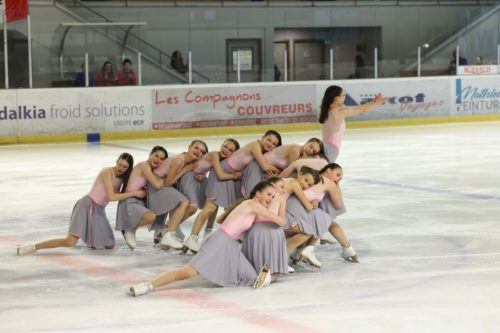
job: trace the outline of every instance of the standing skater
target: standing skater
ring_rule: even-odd
[[[118,204],[116,220],[116,230],[121,231],[126,243],[132,251],[136,246],[136,231],[139,227],[153,224],[157,216],[153,211],[148,208],[144,196],[132,196],[120,201]],[[157,178],[153,171],[155,168],[159,167],[168,155],[166,149],[161,146],[154,146],[151,151],[147,160],[138,163],[133,169],[130,176],[130,180],[125,190],[126,193],[133,193],[139,191],[145,191],[148,183],[159,188],[163,187],[163,181]]]
[[[34,244],[25,244],[17,246],[17,255],[29,254],[41,249],[45,249],[63,247],[72,247],[77,243],[78,239],[82,239],[88,247],[95,248],[103,247],[107,249],[113,249],[115,242],[113,232],[105,213],[105,208],[109,201],[123,200],[132,197],[145,197],[145,191],[141,190],[124,193],[126,187],[133,167],[133,157],[127,153],[122,153],[119,157],[114,167],[108,167],[101,170],[97,176],[89,193],[79,200],[75,205],[73,209],[69,230],[66,238],[54,239]]]
[[[198,254],[184,267],[169,271],[148,282],[138,284],[130,287],[130,291],[133,296],[139,296],[150,292],[162,286],[178,281],[192,278],[200,274],[212,282],[220,286],[253,286],[259,288],[270,283],[270,275],[267,265],[263,266],[259,276],[242,252],[238,240],[246,230],[250,228],[258,215],[281,226],[285,223],[285,205],[281,205],[278,215],[267,210],[275,195],[274,186],[268,182],[261,182],[253,189],[250,199],[234,203],[231,208],[224,212],[219,219],[223,224],[208,238],[204,241]]]
[[[192,228],[191,234],[184,242],[184,249],[196,252],[200,249],[199,233],[202,227],[207,220],[212,223],[215,219],[217,210],[217,206],[210,197],[205,196],[206,187],[208,180],[206,177],[206,172],[215,173],[218,179],[223,180],[236,180],[240,178],[240,173],[229,173],[222,170],[221,162],[233,154],[239,147],[238,141],[228,138],[223,143],[219,151],[214,151],[207,154],[202,157],[193,171],[186,173],[178,183],[178,187],[181,192],[189,198],[191,204],[196,204],[202,211],[197,215]],[[207,228],[204,234],[208,237]]]
[[[346,94],[341,87],[340,87],[334,85],[327,88],[324,94],[320,109],[319,123],[321,124],[322,139],[325,145],[325,149],[326,155],[330,162],[335,162],[339,153],[341,144],[346,127],[345,122],[345,117],[360,115],[370,110],[375,107],[383,104],[388,99],[381,94],[377,94],[371,102],[352,108],[345,107],[344,104]]]

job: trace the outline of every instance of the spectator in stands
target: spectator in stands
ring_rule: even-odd
[[[113,86],[117,84],[117,78],[113,71],[111,62],[107,61],[103,64],[103,65],[101,70],[97,72],[97,80],[96,85],[99,86]]]
[[[478,56],[475,57],[475,65],[484,65],[486,64],[483,57],[478,55]]]
[[[450,64],[448,68],[448,75],[456,75],[457,71],[457,54],[456,49],[452,51],[452,57],[450,60]],[[466,58],[460,57],[458,59],[458,65],[461,66],[467,66],[468,64],[468,62]]]
[[[75,78],[75,86],[78,87],[86,87],[85,76],[86,78],[85,71],[85,63],[81,63],[81,72],[77,73],[76,77]],[[89,71],[89,86],[96,86],[96,80],[95,75],[94,73]]]
[[[118,72],[118,84],[121,85],[136,85],[137,83],[137,78],[135,73],[132,68],[132,64],[131,60],[127,58],[123,60],[123,68],[122,70]]]
[[[274,68],[274,81],[280,81],[281,75],[281,73],[279,69],[275,63]]]
[[[175,50],[172,54],[170,63],[171,67],[181,74],[185,74],[188,70],[188,66],[184,64],[182,54],[179,50]]]
[[[354,74],[352,74],[348,77],[351,78],[362,78],[366,77],[366,71],[364,59],[362,55],[361,54],[357,54],[354,59],[355,67]]]

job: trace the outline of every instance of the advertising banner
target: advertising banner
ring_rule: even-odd
[[[40,135],[111,132],[150,130],[150,119],[149,94],[147,89],[129,88],[88,89],[82,88],[60,90],[56,89],[23,89],[17,91],[17,103],[6,106],[5,111],[8,115],[10,122],[17,122],[18,135]]]
[[[500,86],[498,77],[490,77],[485,76],[481,77],[454,78],[455,90],[454,108],[452,106],[453,115],[459,116],[464,115],[481,115],[496,114],[500,113]]]
[[[346,93],[345,106],[350,107],[355,107],[370,102],[376,94],[381,93],[389,99],[386,103],[362,115],[349,118],[355,120],[395,119],[416,118],[449,116],[450,94],[450,84],[448,78],[440,78],[424,79],[410,79],[402,81],[398,79],[376,80],[355,80],[332,82],[342,87]],[[328,85],[322,84],[318,86],[318,98],[320,102],[324,92]]]
[[[459,66],[457,69],[457,74],[460,75],[480,75],[495,74],[499,74],[499,66],[495,65],[472,65],[468,66]]]
[[[310,83],[281,85],[271,84],[247,84],[180,87],[172,88],[168,87],[152,89],[152,121],[154,130],[160,130],[178,128],[188,128],[274,124],[283,124],[303,122],[314,122],[317,118],[317,113],[315,97],[315,85]]]
[[[0,107],[0,130],[1,136],[10,137],[18,136],[18,129],[17,118],[14,118],[9,112],[9,110],[16,107],[17,103],[16,98],[17,92],[14,90],[5,90],[1,89],[0,92],[0,98],[1,102]]]

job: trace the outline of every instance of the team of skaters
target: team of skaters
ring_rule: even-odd
[[[89,193],[79,200],[74,206],[67,236],[34,244],[17,245],[17,255],[25,255],[43,249],[74,246],[80,238],[88,247],[112,249],[115,244],[114,234],[104,211],[108,201],[118,201],[116,229],[121,232],[129,249],[138,247],[135,236],[138,228],[144,227],[153,232],[155,242],[162,250],[171,249],[190,251],[196,254],[186,266],[166,272],[150,281],[140,283],[129,288],[131,295],[139,296],[176,281],[188,279],[200,274],[215,284],[221,286],[252,286],[257,289],[268,285],[280,276],[294,271],[292,265],[300,260],[319,268],[322,264],[314,254],[314,249],[321,240],[331,243],[337,241],[341,247],[341,257],[348,261],[358,262],[358,257],[340,225],[335,220],[345,209],[339,184],[343,174],[341,166],[335,163],[345,130],[345,118],[363,113],[385,102],[386,98],[379,94],[370,102],[354,108],[344,107],[345,92],[339,86],[330,86],[325,92],[321,105],[320,116],[322,139],[312,138],[303,144],[282,144],[281,134],[273,130],[266,131],[262,137],[241,147],[237,141],[231,138],[224,140],[219,150],[211,152],[202,140],[193,140],[185,152],[171,157],[163,146],[154,146],[147,159],[136,164],[130,154],[122,152],[114,166],[102,169],[97,176]],[[184,235],[180,228],[181,224],[197,212],[190,235]],[[220,206],[224,211],[217,215]],[[220,225],[213,229],[214,222]]]

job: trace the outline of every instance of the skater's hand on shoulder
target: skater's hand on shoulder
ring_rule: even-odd
[[[140,198],[142,198],[146,197],[146,192],[142,190],[138,191],[135,192],[137,193],[133,196]]]

